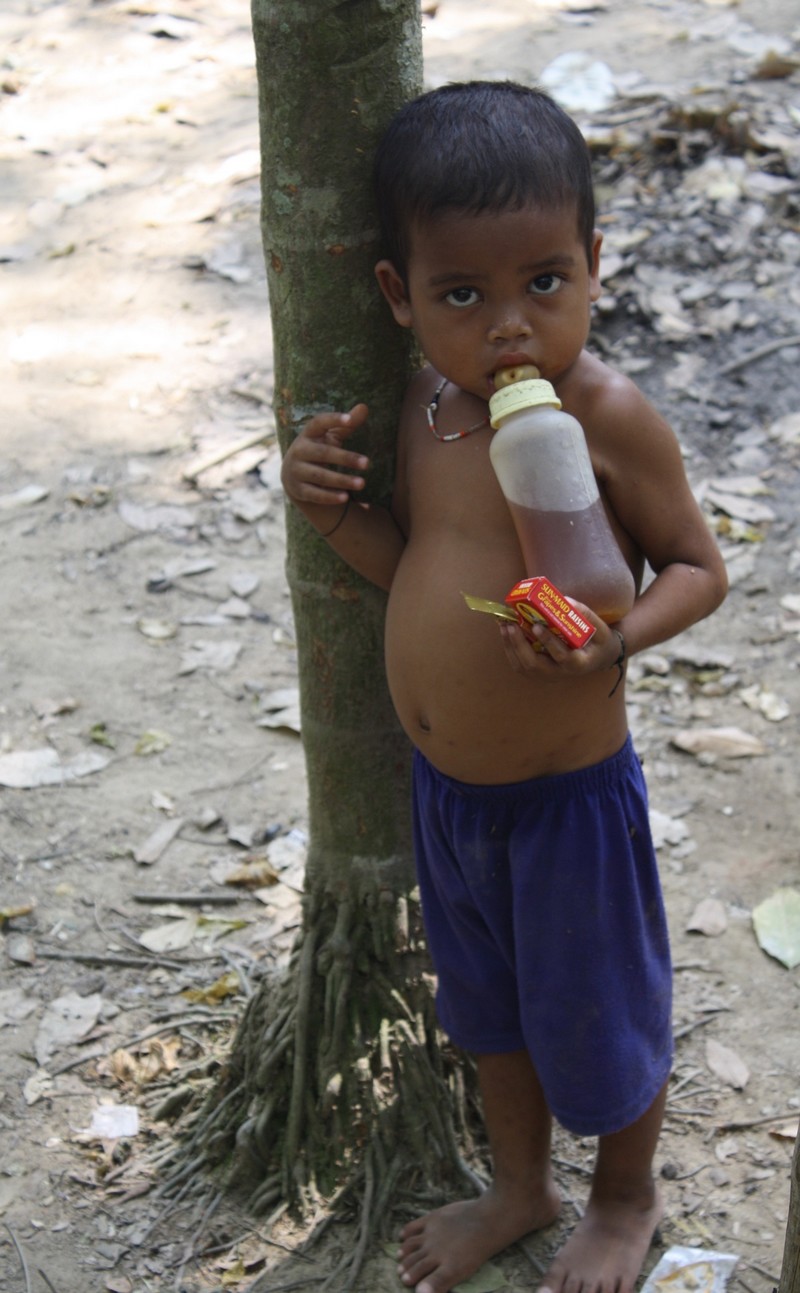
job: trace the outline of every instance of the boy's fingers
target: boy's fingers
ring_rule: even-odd
[[[364,423],[368,415],[368,407],[362,403],[356,405],[348,412],[343,413],[337,412],[316,415],[306,426],[303,433],[308,437],[315,439],[321,439],[333,431],[339,437],[345,438],[350,435]]]

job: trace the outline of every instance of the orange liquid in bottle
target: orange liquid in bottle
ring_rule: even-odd
[[[587,508],[569,512],[531,509],[509,501],[511,513],[526,563],[526,575],[544,575],[564,594],[586,604],[607,623],[613,623],[622,618],[632,607],[635,595],[633,576],[610,530],[602,502],[599,498]]]

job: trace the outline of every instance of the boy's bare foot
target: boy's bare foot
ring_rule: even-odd
[[[560,1198],[554,1185],[549,1185],[536,1205],[527,1196],[518,1202],[496,1192],[493,1186],[476,1199],[447,1205],[410,1223],[402,1232],[398,1272],[403,1284],[419,1293],[448,1293],[453,1287],[473,1274],[491,1257],[532,1230],[544,1228],[554,1220],[560,1210]]]
[[[538,1293],[564,1293],[568,1289],[581,1289],[597,1293],[631,1293],[639,1276],[663,1210],[663,1205],[659,1194],[654,1190],[648,1203],[600,1199],[590,1199],[586,1211],[568,1240],[559,1251],[542,1279]]]

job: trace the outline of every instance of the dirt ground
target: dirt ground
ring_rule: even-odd
[[[151,1178],[160,1145],[169,1147],[169,1100],[212,1075],[245,999],[259,978],[282,963],[298,920],[306,818],[303,754],[292,711],[297,666],[284,572],[283,510],[275,448],[241,447],[271,428],[271,339],[260,243],[255,69],[245,0],[157,6],[132,0],[7,0],[0,15],[2,97],[0,544],[3,553],[0,694],[0,1289],[66,1293],[295,1287],[319,1281],[350,1240],[338,1229],[310,1263],[286,1258],[296,1235],[284,1217],[271,1230],[232,1209],[170,1221]],[[675,952],[677,1059],[658,1162],[668,1211],[650,1264],[674,1244],[737,1254],[736,1280],[750,1293],[769,1293],[779,1275],[788,1203],[788,1173],[799,1110],[800,969],[784,964],[798,877],[797,732],[800,544],[794,525],[800,502],[799,27],[793,0],[585,0],[444,0],[424,23],[427,81],[506,76],[593,91],[592,101],[570,101],[597,155],[607,267],[593,343],[641,383],[678,430],[692,481],[726,552],[733,588],[715,618],[630,666],[631,725],[646,767]],[[562,1223],[525,1245],[497,1259],[483,1288],[529,1289],[584,1197],[592,1144],[559,1136],[559,1170],[568,1205]],[[259,890],[229,884],[234,870],[256,858],[279,877]],[[390,1255],[372,1258],[363,1289],[400,1289]],[[778,903],[778,955],[765,952],[761,903]]]

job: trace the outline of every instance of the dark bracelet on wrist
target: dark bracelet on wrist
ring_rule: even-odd
[[[609,694],[609,698],[613,697],[624,677],[626,656],[626,644],[623,635],[618,629],[613,629],[619,638],[620,648],[619,655],[610,667],[619,669],[618,676],[612,689]]]
[[[318,532],[320,537],[324,539],[330,538],[342,524],[347,516],[352,498],[352,494],[348,494],[347,500],[343,506],[342,512],[336,522],[331,529],[325,532]]]

